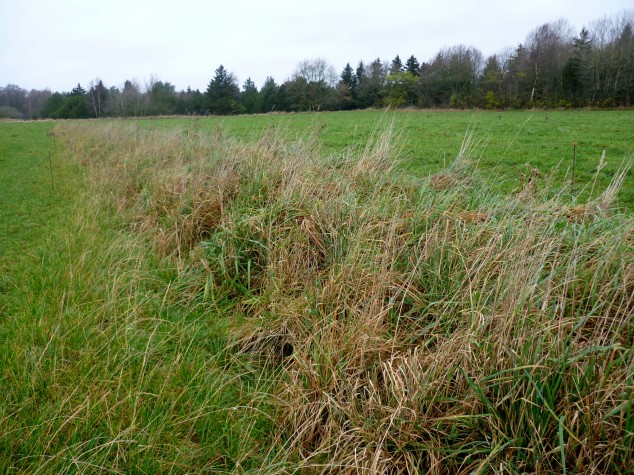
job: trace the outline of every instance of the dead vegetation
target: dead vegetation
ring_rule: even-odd
[[[624,473],[631,469],[634,436],[632,350],[634,331],[634,255],[631,216],[616,212],[613,200],[625,173],[617,174],[613,184],[596,202],[571,206],[556,195],[547,201],[534,189],[541,172],[529,169],[523,190],[516,197],[491,197],[471,166],[476,148],[469,140],[452,166],[427,180],[414,181],[395,172],[391,130],[375,137],[364,151],[323,158],[312,141],[289,143],[279,136],[266,134],[255,144],[242,144],[218,133],[159,132],[113,123],[108,126],[65,125],[62,130],[69,153],[83,158],[95,180],[134,227],[147,235],[157,252],[174,260],[187,283],[181,290],[187,305],[211,305],[240,317],[240,325],[231,328],[238,349],[278,375],[267,401],[273,405],[276,431],[270,442],[270,473]]]

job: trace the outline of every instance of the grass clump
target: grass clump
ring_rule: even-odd
[[[324,156],[315,137],[290,142],[270,130],[255,141],[242,142],[217,131],[208,134],[188,128],[166,132],[113,123],[64,125],[60,130],[69,153],[85,163],[98,196],[109,196],[108,202],[176,273],[163,297],[184,311],[182,318],[141,318],[127,307],[115,314],[127,315],[103,343],[105,361],[110,342],[119,341],[137,349],[110,360],[119,375],[134,355],[138,371],[127,379],[140,399],[152,393],[148,430],[132,432],[124,414],[109,416],[120,436],[174,458],[161,434],[194,430],[191,425],[207,425],[218,390],[199,395],[198,377],[212,386],[232,374],[248,371],[258,388],[242,392],[244,406],[267,413],[269,435],[262,439],[252,433],[237,444],[232,470],[243,471],[247,460],[271,472],[370,473],[552,473],[569,472],[624,473],[630,470],[634,443],[632,348],[634,332],[634,219],[615,207],[616,186],[583,207],[582,220],[564,198],[565,190],[547,189],[500,196],[473,168],[479,145],[467,139],[454,165],[426,179],[413,179],[397,171],[398,139],[389,123],[364,146]],[[202,329],[216,318],[223,322],[222,361],[213,371],[193,348],[212,344],[214,335]],[[120,403],[102,407],[104,413],[115,414]],[[140,289],[133,287],[128,301],[138,301]],[[255,457],[251,444],[267,440]],[[149,315],[161,315],[161,306],[149,307]],[[178,418],[171,411],[181,405],[187,407]],[[141,389],[155,379],[153,391]]]

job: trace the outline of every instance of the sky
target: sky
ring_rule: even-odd
[[[632,0],[393,0],[376,2],[369,0],[226,0],[221,2],[214,0],[0,0],[0,86],[15,84],[25,89],[48,89],[68,92],[80,82],[84,87],[98,78],[107,86],[121,86],[126,79],[136,80],[142,87],[153,79],[171,83],[179,90],[188,88],[204,90],[220,64],[235,75],[241,85],[249,76],[259,89],[268,75],[280,83],[289,78],[299,61],[321,57],[332,64],[338,74],[349,61],[354,68],[360,60],[370,62],[378,57],[389,62],[398,54],[404,62],[412,54],[421,62],[430,60],[441,48],[462,44],[480,49],[485,56],[522,43],[530,31],[543,24],[562,18],[568,20],[577,32],[585,25],[604,16],[612,16],[633,7]]]

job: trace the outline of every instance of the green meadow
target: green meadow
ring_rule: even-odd
[[[414,175],[425,176],[451,163],[460,149],[467,134],[472,134],[477,147],[478,167],[492,178],[488,182],[503,191],[512,191],[520,188],[521,174],[536,168],[544,174],[552,173],[559,184],[563,184],[566,178],[572,180],[573,146],[576,142],[576,159],[575,178],[580,185],[573,197],[586,200],[589,190],[583,187],[593,180],[602,152],[606,151],[606,166],[598,178],[600,184],[606,186],[621,163],[632,157],[634,147],[634,113],[630,111],[512,111],[502,112],[480,111],[431,111],[419,110],[388,112],[368,110],[364,111],[258,115],[230,117],[182,119],[145,119],[139,123],[161,128],[184,127],[212,131],[219,130],[229,135],[249,140],[274,130],[287,137],[306,138],[316,134],[323,153],[337,153],[349,147],[363,147],[382,124],[393,122],[398,135],[394,143],[405,168]],[[621,200],[630,207],[634,201],[634,183],[631,173],[621,192]]]
[[[29,122],[0,122],[0,473],[630,473],[634,449],[633,362],[634,331],[634,177],[630,169],[634,151],[634,112],[622,110],[489,112],[433,111],[370,111],[218,117]]]

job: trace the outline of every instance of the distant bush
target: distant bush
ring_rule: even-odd
[[[0,118],[17,119],[22,119],[23,117],[21,113],[15,108],[10,106],[0,106]]]
[[[562,99],[557,102],[557,108],[564,109],[570,109],[573,107],[573,103],[571,101],[563,99]]]

